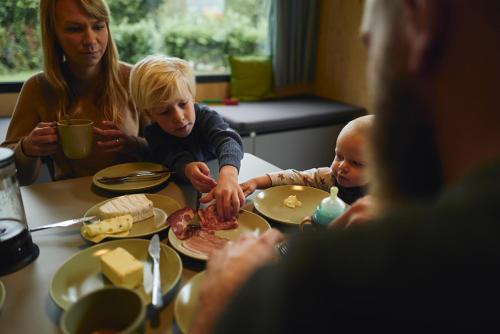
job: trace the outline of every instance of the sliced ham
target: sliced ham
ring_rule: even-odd
[[[194,232],[192,236],[182,242],[182,246],[187,249],[193,252],[203,254],[208,256],[212,251],[223,248],[228,241],[228,239],[217,236],[213,233],[202,230],[197,230],[199,231]]]
[[[238,227],[238,223],[236,219],[222,220],[218,218],[215,205],[211,205],[206,208],[198,210],[198,214],[200,218],[200,223],[203,230],[207,230],[212,231],[233,229]]]
[[[196,230],[200,229],[194,225],[189,225],[193,220],[195,216],[195,211],[189,207],[185,207],[187,208],[180,209],[174,212],[167,217],[167,222],[171,227],[174,233],[177,237],[182,240],[186,239],[192,236]]]

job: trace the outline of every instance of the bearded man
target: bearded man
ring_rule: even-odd
[[[499,95],[500,77],[500,1],[493,0],[366,0],[361,36],[369,52],[368,76],[376,119],[372,152],[376,165],[374,197],[380,204],[380,216],[369,224],[353,226],[345,230],[328,231],[298,238],[291,243],[289,255],[280,261],[275,259],[274,245],[284,237],[274,229],[259,238],[246,236],[214,254],[208,262],[192,333],[297,333],[387,331],[409,332],[498,329],[496,305],[500,297],[500,241],[500,124]]]

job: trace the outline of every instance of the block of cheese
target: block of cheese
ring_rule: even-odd
[[[138,260],[126,250],[120,247],[118,247],[100,256],[101,264],[101,269],[104,275],[115,285],[130,288],[138,287],[143,281],[143,270],[144,266],[142,262]]]
[[[133,218],[134,223],[153,216],[153,202],[147,198],[144,194],[133,194],[131,195],[125,195],[112,199],[98,208],[100,218],[102,219],[111,218],[127,214],[130,214]]]
[[[82,234],[92,237],[102,234],[114,234],[129,231],[132,227],[133,221],[133,217],[129,214],[119,216],[102,220],[96,223],[90,224],[83,224],[82,229]]]

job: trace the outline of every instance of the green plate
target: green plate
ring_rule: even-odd
[[[106,235],[106,238],[116,239],[123,238],[132,238],[148,236],[159,232],[167,228],[166,219],[168,215],[181,208],[180,204],[172,198],[167,196],[155,194],[144,194],[147,198],[153,202],[154,210],[154,216],[150,218],[134,223],[128,235]],[[95,205],[86,211],[85,216],[98,216],[98,208],[111,199],[109,199]],[[82,233],[82,237],[92,242],[99,242],[104,239],[102,237],[94,238],[90,237]]]
[[[118,184],[105,184],[98,181],[99,178],[104,177],[113,177],[127,175],[133,172],[136,172],[141,170],[156,171],[166,170],[164,166],[156,163],[140,162],[135,162],[131,163],[127,163],[111,166],[101,170],[93,176],[93,184],[98,187],[109,191],[125,193],[138,192],[156,187],[167,181],[172,174],[167,173],[162,177],[158,179],[134,182],[126,182]]]
[[[231,240],[235,240],[241,233],[256,233],[259,235],[271,228],[268,222],[263,218],[251,212],[244,210],[240,210],[238,221],[239,226],[235,229],[215,231],[215,235]],[[183,247],[182,241],[176,237],[172,229],[170,229],[168,235],[168,239],[172,247],[181,253],[189,257],[201,260],[207,260],[207,255],[191,251]]]
[[[2,308],[5,300],[6,294],[6,292],[4,284],[0,280],[0,311]]]
[[[65,310],[78,299],[83,296],[102,287],[113,284],[101,273],[100,256],[107,252],[116,248],[120,247],[126,250],[136,258],[144,263],[144,282],[142,286],[133,289],[140,294],[144,304],[147,305],[151,302],[151,292],[153,276],[152,271],[152,261],[148,254],[148,250],[149,240],[137,239],[127,239],[123,240],[115,240],[93,246],[79,252],[67,260],[56,272],[53,276],[50,285],[50,296],[56,304]],[[161,243],[160,268],[162,293],[165,294],[172,290],[180,279],[182,268],[182,263],[178,254],[171,248],[163,243]]]
[[[191,278],[183,287],[177,295],[174,304],[174,316],[177,324],[179,328],[183,333],[187,333],[191,325],[198,302],[199,290],[205,274],[205,271],[202,271]]]
[[[306,186],[299,186],[286,185],[282,186],[277,186],[266,189],[256,195],[254,202],[254,206],[257,211],[266,217],[275,221],[280,222],[285,224],[296,225],[300,224],[305,217],[313,214],[317,206],[323,198],[329,196],[329,193],[320,189]],[[293,208],[285,207],[284,200],[291,195],[295,195],[302,204],[300,207]]]

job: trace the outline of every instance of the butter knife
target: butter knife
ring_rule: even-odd
[[[163,305],[160,276],[160,263],[159,265],[160,257],[160,242],[158,234],[155,234],[152,238],[149,244],[148,251],[149,255],[153,258],[153,280],[152,301],[153,308],[160,309]]]
[[[96,220],[97,216],[87,216],[89,217],[84,217],[80,218],[72,219],[67,220],[56,223],[30,228],[30,232],[33,232],[41,230],[53,228],[58,227],[65,227],[84,222],[88,222],[94,220]]]

